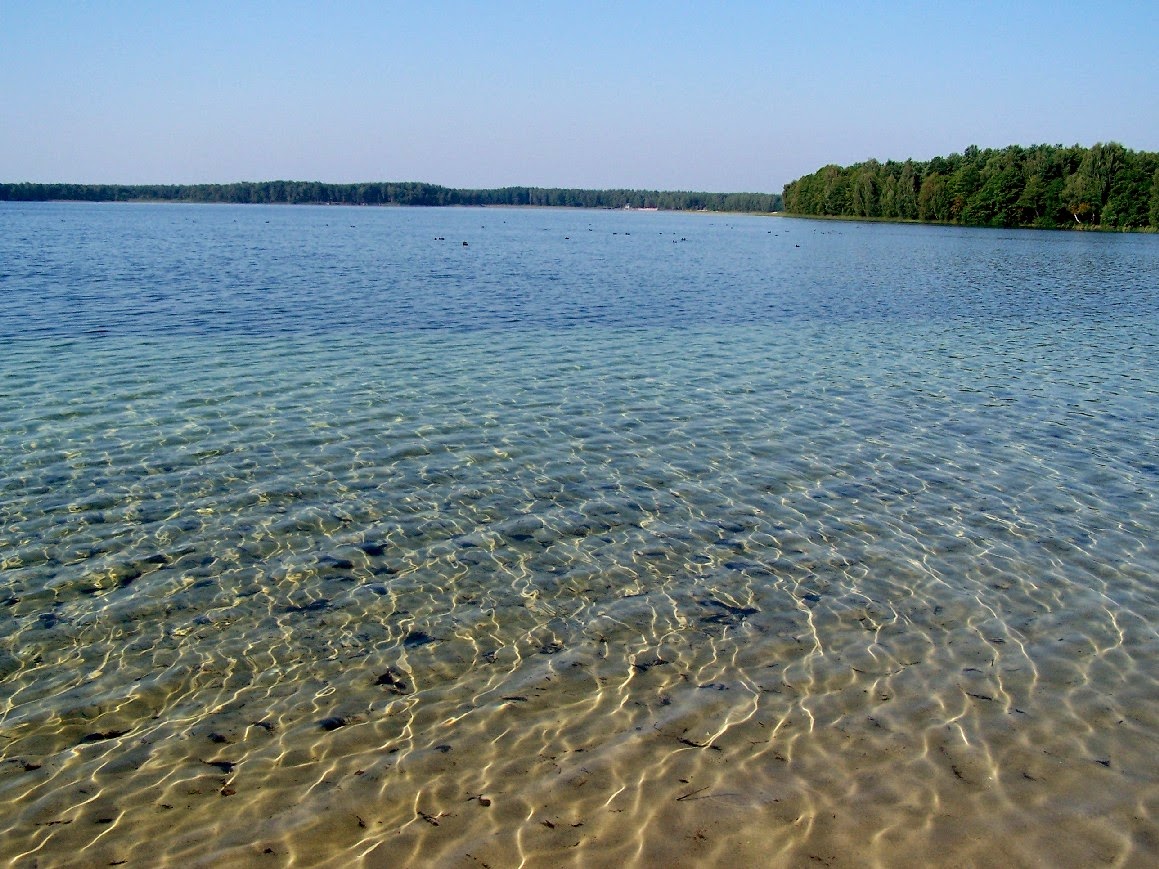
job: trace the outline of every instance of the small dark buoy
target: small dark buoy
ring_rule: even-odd
[[[469,242],[463,241],[462,244],[462,246],[469,246],[468,243]]]

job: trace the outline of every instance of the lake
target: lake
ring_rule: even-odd
[[[1159,237],[850,223],[729,215],[551,210],[0,203],[0,841],[10,866],[362,866],[1155,865],[1159,849]]]

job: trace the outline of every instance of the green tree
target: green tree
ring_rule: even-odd
[[[1098,198],[1094,181],[1085,172],[1077,171],[1067,176],[1062,191],[1062,202],[1075,221],[1079,225],[1096,222],[1098,214],[1097,210]]]
[[[874,161],[870,161],[856,169],[850,189],[848,205],[851,215],[863,217],[874,217],[879,215],[879,165]]]
[[[1152,178],[1152,185],[1150,206],[1149,213],[1149,221],[1152,228],[1159,229],[1159,169],[1156,170]]]
[[[918,218],[918,195],[920,184],[917,170],[912,160],[907,160],[903,165],[898,177],[896,195],[896,211],[899,218],[913,220]]]
[[[918,198],[918,216],[920,220],[945,222],[949,220],[950,212],[950,197],[946,178],[937,171],[923,178]]]
[[[1045,212],[1047,187],[1041,176],[1034,174],[1027,178],[1022,190],[1014,204],[1017,223],[1024,225],[1036,225],[1043,219]]]

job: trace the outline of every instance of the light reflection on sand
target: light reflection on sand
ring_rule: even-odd
[[[76,382],[76,365],[22,350],[29,379],[12,397],[38,412],[5,416],[4,617],[0,839],[11,865],[349,865],[544,866],[567,865],[1144,865],[1159,856],[1156,810],[1159,719],[1155,478],[1137,460],[1156,445],[1126,423],[1133,398],[1105,394],[1094,418],[1068,417],[1065,439],[1049,429],[1065,405],[1022,383],[1023,408],[996,403],[980,368],[933,353],[911,368],[914,351],[812,333],[807,356],[786,339],[753,331],[722,361],[714,334],[607,334],[598,346],[557,334],[550,350],[514,344],[493,355],[462,338],[395,339],[367,363],[365,346],[309,347],[314,365],[285,370],[286,348],[238,343],[235,360],[164,365],[165,346],[138,348],[138,365],[118,369],[96,351],[93,382]]]

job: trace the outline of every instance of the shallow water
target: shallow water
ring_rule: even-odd
[[[0,206],[0,442],[4,455],[0,517],[0,840],[9,865],[625,865],[1152,865],[1159,857],[1159,594],[1159,238],[840,224],[723,216],[526,211],[164,206]]]

